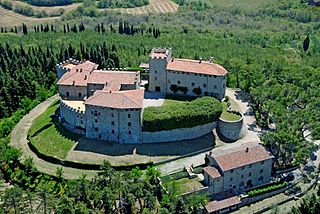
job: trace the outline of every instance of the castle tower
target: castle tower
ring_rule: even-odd
[[[167,74],[166,70],[168,62],[171,60],[172,49],[158,48],[153,48],[150,55],[149,70],[149,91],[154,92],[166,92],[167,90]]]

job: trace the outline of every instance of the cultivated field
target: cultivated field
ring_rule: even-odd
[[[175,3],[169,0],[150,0],[149,5],[142,6],[142,7],[131,8],[121,9],[123,8],[115,9],[101,9],[103,12],[103,10],[116,11],[120,11],[121,14],[141,15],[149,14],[153,14],[170,13],[177,12],[179,6]]]
[[[36,18],[24,16],[13,12],[2,8],[0,6],[0,26],[5,27],[9,27],[18,26],[22,25],[22,23],[29,25],[44,23],[53,22],[60,19],[59,17],[41,18]]]

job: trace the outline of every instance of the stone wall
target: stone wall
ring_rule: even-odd
[[[245,136],[246,132],[246,128],[243,122],[243,116],[240,120],[236,121],[227,121],[220,118],[218,123],[217,130],[219,133],[220,134],[227,139],[233,141],[240,139]]]
[[[86,127],[86,123],[85,112],[72,108],[64,103],[62,100],[60,103],[60,112],[61,118],[63,118],[70,126],[71,127],[75,128],[76,127],[80,127],[84,129]]]
[[[145,143],[156,143],[173,141],[177,141],[189,139],[192,139],[200,137],[209,133],[217,126],[217,122],[213,122],[208,124],[196,126],[191,128],[184,128],[165,131],[153,132],[142,132],[142,142]]]

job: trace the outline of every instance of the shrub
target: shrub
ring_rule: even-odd
[[[13,6],[12,1],[4,0],[2,1],[0,1],[0,5],[1,4],[3,8],[10,10],[14,9],[13,8]]]
[[[69,5],[73,3],[73,0],[29,0],[25,1],[32,5],[39,6],[60,6]]]
[[[14,12],[27,16],[33,16],[34,14],[34,10],[29,6],[16,5],[14,8]]]
[[[280,182],[280,183],[269,186],[256,189],[254,189],[248,192],[249,197],[250,196],[254,196],[266,193],[274,190],[279,189],[288,185],[288,182],[284,181],[285,182]]]
[[[171,105],[156,107],[149,107],[144,109],[143,116],[143,131],[156,132],[156,131],[169,130],[181,128],[188,128],[213,122],[218,120],[222,112],[222,107],[220,103],[217,99],[210,97],[202,97],[190,102],[180,103],[182,104]]]

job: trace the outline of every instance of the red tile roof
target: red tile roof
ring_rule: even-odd
[[[237,205],[241,203],[240,199],[236,196],[232,197],[217,201],[218,200],[210,201],[205,207],[205,208],[209,214],[210,213],[215,212],[223,209],[226,208]]]
[[[86,86],[87,84],[88,78],[90,74],[91,70],[92,71],[98,67],[98,65],[94,63],[89,61],[86,61],[82,63],[73,67],[60,78],[58,82],[58,85],[69,85],[82,86]]]
[[[108,71],[98,70],[94,70],[90,75],[88,79],[88,83],[93,84],[105,84],[111,82],[116,83],[114,82],[118,82],[120,84],[133,84],[138,81],[139,74],[139,70],[138,72],[122,71]]]
[[[221,175],[217,169],[215,167],[211,166],[206,166],[208,167],[203,168],[204,172],[206,172],[210,177],[214,179],[217,178],[221,177]]]
[[[137,109],[141,109],[143,106],[144,91],[143,89],[139,89],[137,90],[115,91],[98,90],[90,97],[86,100],[85,101],[85,105],[89,105],[105,107],[112,108],[125,109],[129,109],[133,108]]]
[[[255,143],[247,143],[237,147],[223,151],[224,150],[215,150],[211,155],[215,160],[222,171],[226,171],[244,166],[262,161],[274,158],[262,145]]]
[[[225,76],[228,72],[226,69],[221,66],[217,64],[212,63],[203,61],[201,63],[199,60],[181,59],[173,59],[168,63],[167,68],[167,70],[178,71],[186,72],[191,73],[203,74],[219,76]]]

